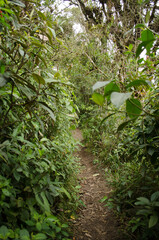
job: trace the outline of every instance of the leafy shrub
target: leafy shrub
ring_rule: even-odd
[[[107,207],[114,208],[124,223],[124,227],[129,233],[129,237],[133,239],[141,239],[143,240],[158,239],[158,192],[159,180],[158,176],[159,166],[159,160],[158,156],[159,150],[159,144],[158,139],[159,131],[158,118],[159,120],[158,103],[158,82],[156,66],[158,59],[153,53],[153,40],[159,36],[153,34],[148,28],[141,32],[141,44],[137,47],[136,56],[137,58],[145,47],[148,56],[146,60],[139,58],[138,65],[138,71],[135,73],[129,72],[122,83],[116,79],[109,81],[99,81],[93,86],[94,92],[91,99],[100,106],[100,116],[93,116],[89,123],[84,131],[86,139],[93,142],[91,146],[95,147],[94,153],[99,157],[106,166],[106,177],[113,189],[112,196],[108,199],[103,197],[103,202],[106,202]],[[104,112],[108,113],[104,119]],[[148,47],[148,40],[150,44]]]
[[[72,88],[70,83],[58,72],[53,70],[53,54],[58,47],[59,43],[55,31],[51,26],[57,29],[61,29],[55,22],[50,12],[41,12],[41,8],[48,3],[36,3],[16,1],[1,1],[1,5],[3,9],[3,18],[0,17],[0,30],[1,38],[0,55],[2,56],[0,60],[0,112],[1,116],[0,123],[0,163],[1,167],[0,172],[0,239],[69,239],[69,227],[66,223],[77,204],[76,192],[75,187],[76,181],[75,174],[76,162],[72,154],[74,150],[75,144],[69,130],[72,124],[70,114],[74,114],[76,106],[73,104],[72,95]]]

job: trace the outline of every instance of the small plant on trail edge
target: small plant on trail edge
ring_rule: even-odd
[[[156,192],[151,195],[151,196],[150,200],[146,198],[142,197],[136,199],[139,201],[135,202],[135,206],[136,205],[142,206],[143,209],[139,210],[137,213],[137,215],[142,215],[149,218],[149,222],[148,224],[149,228],[153,227],[154,226],[158,223],[159,217],[159,191]]]
[[[159,235],[159,191],[155,192],[154,192],[149,199],[145,197],[140,197],[136,199],[139,201],[135,202],[136,207],[137,206],[139,206],[139,208],[136,214],[140,216],[132,218],[133,219],[129,221],[129,226],[132,227],[132,232],[133,234],[136,230],[138,233],[142,232],[142,236],[141,238],[142,240],[149,239],[157,239]]]

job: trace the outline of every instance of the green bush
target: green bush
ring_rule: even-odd
[[[106,197],[101,200],[105,202],[107,207],[113,208],[121,219],[128,235],[132,239],[140,239],[145,240],[158,239],[159,232],[158,227],[159,210],[158,205],[158,194],[159,180],[158,176],[159,168],[159,143],[158,139],[159,133],[159,121],[158,101],[159,97],[158,80],[158,72],[156,68],[158,60],[158,58],[153,52],[153,41],[158,38],[158,34],[154,35],[150,30],[145,28],[141,33],[141,42],[137,48],[136,57],[139,57],[144,48],[147,52],[147,59],[139,59],[137,62],[136,59],[131,59],[131,63],[138,64],[138,69],[136,73],[128,71],[122,83],[117,79],[109,81],[99,81],[93,85],[94,92],[91,99],[100,106],[98,113],[91,116],[84,129],[84,136],[91,150],[98,158],[98,163],[100,159],[105,165],[106,177],[113,189],[110,199]]]
[[[60,28],[54,18],[50,11],[41,12],[41,8],[48,3],[36,3],[16,1],[11,2],[1,1],[0,5],[3,9],[3,15],[0,19],[0,57],[0,129],[0,239],[65,239],[69,239],[70,231],[67,222],[78,203],[76,203],[76,172],[77,164],[72,154],[75,147],[75,143],[71,135],[70,131],[72,123],[70,114],[74,114],[76,107],[73,103],[72,97],[73,93],[72,86],[67,79],[63,77],[61,72],[58,72],[53,69],[54,65],[53,55],[59,47],[59,43],[55,31]],[[48,38],[45,42],[43,37]]]

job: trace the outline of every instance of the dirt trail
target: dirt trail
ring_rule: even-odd
[[[75,154],[80,158],[81,166],[81,171],[79,177],[81,188],[80,193],[81,199],[86,206],[79,209],[78,218],[74,223],[74,240],[122,240],[124,239],[121,235],[118,230],[119,229],[119,225],[112,212],[104,206],[104,203],[99,202],[104,196],[108,196],[110,192],[110,187],[106,185],[106,181],[104,177],[102,169],[97,168],[97,166],[93,164],[93,160],[94,156],[90,153],[87,152],[85,147],[80,147],[79,151]],[[76,129],[72,134],[77,141],[82,141],[82,135],[80,130]]]

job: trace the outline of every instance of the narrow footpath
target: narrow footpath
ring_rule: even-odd
[[[79,175],[79,179],[81,187],[80,192],[81,199],[85,206],[80,207],[78,214],[77,212],[78,218],[74,222],[73,230],[74,234],[73,240],[123,240],[122,234],[119,230],[119,224],[116,219],[112,212],[108,208],[104,206],[105,204],[99,201],[105,196],[109,196],[111,190],[109,186],[107,185],[103,170],[98,168],[96,164],[95,166],[93,163],[94,156],[90,153],[89,153],[85,147],[80,147],[76,154],[79,159],[80,157],[81,171]],[[74,138],[79,141],[82,141],[82,135],[80,130],[77,129],[72,132]]]

